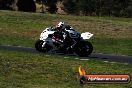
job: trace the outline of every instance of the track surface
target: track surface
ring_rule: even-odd
[[[84,58],[79,60],[87,60],[91,59],[102,60],[106,62],[111,62],[116,63],[114,62],[128,63],[132,64],[132,56],[117,56],[115,55],[103,54],[94,53],[89,56],[87,57],[78,57],[80,58]],[[0,50],[5,50],[14,51],[23,52],[36,53],[40,53],[38,52],[33,48],[22,47],[18,46],[14,46],[0,45]],[[63,54],[57,53],[55,53],[61,55]],[[68,56],[70,55],[65,55]]]

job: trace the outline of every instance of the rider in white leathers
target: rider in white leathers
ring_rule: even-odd
[[[66,48],[70,50],[71,48],[72,47],[69,47],[75,43],[73,39],[72,40],[71,36],[68,31],[67,31],[64,29],[75,30],[73,28],[67,25],[66,26],[64,22],[60,22],[56,25],[55,30],[56,32],[54,34],[55,36],[60,38],[60,42],[59,40],[58,42],[64,43],[64,46],[59,48],[65,49],[66,49]]]

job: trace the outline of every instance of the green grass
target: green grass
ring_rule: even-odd
[[[34,47],[34,42],[36,42],[32,39],[21,37],[14,37],[10,36],[12,37],[6,36],[1,36],[0,41],[1,41],[0,44],[3,45],[7,45],[20,46],[33,47]]]
[[[87,84],[83,86],[81,86],[77,83],[76,78],[76,77],[78,73],[78,67],[81,65],[86,70],[87,74],[129,74],[132,78],[132,65],[130,64],[112,63],[106,63],[98,60],[94,60],[82,61],[78,59],[74,59],[78,57],[74,57],[64,58],[65,56],[54,55],[40,54],[33,54],[29,53],[8,51],[0,50],[0,87],[3,88],[83,88],[132,88],[132,81],[128,84]],[[94,47],[94,52],[101,53],[105,53],[121,55],[132,55],[132,18],[128,18],[98,17],[94,17],[63,15],[48,14],[34,13],[27,13],[8,11],[0,11],[0,44],[3,45],[10,45],[30,47],[34,47],[34,42],[38,39],[40,34],[43,29],[54,24],[58,21],[62,20],[73,26],[77,31],[82,32],[88,31],[94,34],[94,37],[90,40],[92,43]]]
[[[97,46],[95,47],[94,48],[94,52],[98,53],[96,52],[100,53],[100,52],[113,54],[122,55],[127,55],[131,56],[132,54],[132,41],[131,43],[132,39],[128,38],[126,39],[122,39],[118,40],[120,39],[105,38],[101,39],[102,38],[98,38],[96,39],[95,39],[91,41],[94,46]]]
[[[124,18],[104,17],[99,17],[79,16],[63,15],[49,14],[33,13],[29,13],[23,12],[25,13],[20,12],[6,11],[1,10],[0,13],[0,44],[3,45],[14,45],[19,46],[34,47],[34,44],[37,39],[38,39],[40,34],[45,28],[55,24],[57,22],[61,20],[64,21],[74,27],[77,31],[81,32],[85,32],[88,31],[94,34],[93,38],[90,39],[94,47],[94,52],[103,53],[113,54],[120,55],[127,55],[131,56],[132,54],[132,18]]]
[[[65,57],[63,56],[54,55],[38,54],[33,54],[21,52],[3,51],[0,50],[0,87],[3,88],[48,88],[93,88],[131,88],[132,86],[132,82],[131,82],[127,84],[87,84],[83,86],[79,85],[76,80],[76,77],[78,73],[78,67],[81,65],[86,70],[87,74],[129,74],[131,77],[132,75],[132,65],[128,64],[112,63],[105,63],[101,61],[93,60],[85,61],[75,60],[76,57],[63,58]]]

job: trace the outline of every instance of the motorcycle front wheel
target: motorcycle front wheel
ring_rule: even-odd
[[[81,42],[76,45],[75,53],[80,56],[83,57],[89,56],[92,52],[93,51],[93,47],[91,43],[89,42],[88,42],[85,41]]]
[[[47,52],[51,49],[48,44],[45,44],[42,48],[42,46],[44,42],[43,40],[39,40],[37,41],[36,41],[35,45],[35,49],[40,52]]]

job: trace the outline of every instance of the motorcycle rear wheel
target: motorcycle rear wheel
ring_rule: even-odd
[[[93,49],[93,47],[91,43],[89,42],[81,42],[76,45],[75,53],[79,56],[84,57],[88,56],[92,53]]]

